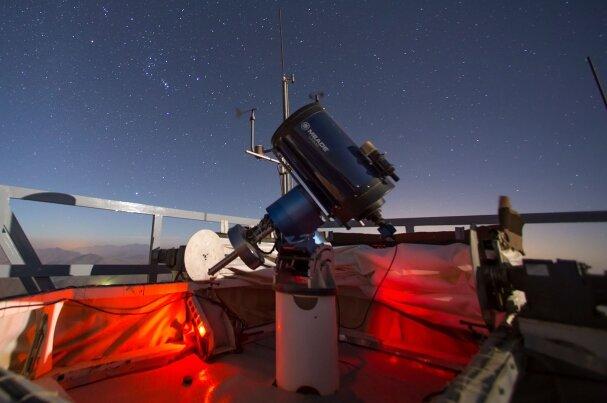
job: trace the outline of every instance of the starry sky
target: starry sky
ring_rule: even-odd
[[[370,138],[396,166],[401,180],[387,199],[384,216],[394,217],[493,213],[500,194],[510,195],[516,209],[523,212],[607,209],[607,163],[607,115],[585,59],[591,56],[601,78],[607,83],[607,7],[604,1],[439,1],[367,2],[241,1],[219,2],[191,1],[49,1],[5,0],[0,21],[0,132],[1,138],[0,183],[186,209],[260,218],[266,206],[280,195],[275,166],[251,159],[243,152],[248,143],[247,118],[236,119],[234,108],[258,108],[258,140],[266,145],[281,120],[278,8],[284,9],[286,70],[297,78],[291,89],[292,110],[308,102],[309,92],[325,91],[323,104],[358,144]],[[592,226],[590,232],[607,243],[605,226]]]

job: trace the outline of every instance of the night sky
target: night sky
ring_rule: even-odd
[[[187,209],[260,218],[266,206],[280,195],[275,166],[254,160],[243,153],[248,143],[247,118],[235,118],[234,108],[258,107],[258,139],[266,145],[281,120],[278,8],[283,7],[287,71],[295,74],[296,82],[291,88],[292,111],[306,103],[310,92],[324,90],[323,104],[358,144],[370,138],[396,166],[401,180],[384,207],[385,217],[495,213],[499,194],[511,195],[515,208],[523,212],[606,209],[607,205],[607,115],[584,57],[591,56],[603,82],[607,84],[607,5],[606,1],[394,2],[308,2],[46,1],[4,0],[0,22],[0,183]],[[592,227],[607,242],[607,229]]]

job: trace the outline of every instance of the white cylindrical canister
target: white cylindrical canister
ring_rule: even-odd
[[[316,391],[321,395],[329,395],[335,393],[339,387],[338,346],[338,338],[335,295],[302,295],[285,293],[276,291],[276,378],[277,386],[288,391],[294,391],[307,392]]]

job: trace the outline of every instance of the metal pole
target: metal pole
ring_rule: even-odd
[[[289,83],[294,83],[294,74],[287,75],[284,71],[284,47],[282,21],[282,9],[279,9],[279,20],[280,42],[281,71],[282,97],[282,102],[283,122],[287,119],[290,114],[289,95]],[[284,195],[292,188],[292,179],[286,168],[282,164],[279,167],[279,173],[281,184],[281,194]]]
[[[249,120],[250,122],[250,135],[251,141],[250,150],[254,152],[255,152],[255,119],[256,121],[255,114],[255,109],[254,107],[251,111]]]
[[[230,263],[239,257],[238,250],[234,250],[211,268],[208,271],[209,277],[214,275]],[[257,248],[257,244],[262,241],[265,237],[269,236],[274,230],[273,226],[264,229],[260,234],[254,235],[254,239],[246,242],[254,248]],[[264,221],[263,219],[261,223],[263,225]],[[259,229],[259,223],[257,227]],[[254,230],[254,228],[250,230]]]
[[[233,261],[238,258],[238,254],[237,251],[234,251],[227,255],[219,262],[208,271],[209,276],[213,276],[214,275],[223,268]]]
[[[595,81],[603,101],[605,107],[607,110],[607,99],[604,92],[597,74],[593,64],[590,57],[586,57],[587,61],[589,65]]]
[[[283,121],[287,119],[290,114],[289,97],[289,82],[292,78],[291,77],[287,75],[283,75],[282,78],[282,93],[283,115]]]
[[[289,183],[290,176],[287,169],[286,168],[283,164],[279,164],[281,165],[278,165],[278,169],[280,180],[281,191],[281,195],[285,195],[290,189],[290,181]]]
[[[290,114],[289,95],[289,83],[294,81],[293,79],[293,75],[282,75],[282,90],[283,112],[283,122],[287,119]],[[281,165],[279,169],[279,172],[281,176],[281,189],[282,195],[286,194],[292,187],[292,179],[290,175],[285,167]]]
[[[281,71],[282,93],[283,117],[283,121],[287,119],[289,115],[289,98],[288,87],[289,83],[293,78],[293,76],[288,76],[285,72],[284,66],[285,62],[284,51],[283,28],[282,21],[282,9],[279,9],[279,21],[280,43],[280,51]]]

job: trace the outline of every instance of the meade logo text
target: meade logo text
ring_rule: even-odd
[[[319,148],[325,152],[329,152],[329,149],[325,144],[311,128],[310,124],[305,121],[300,124],[301,129],[305,131],[314,144],[318,146]]]

